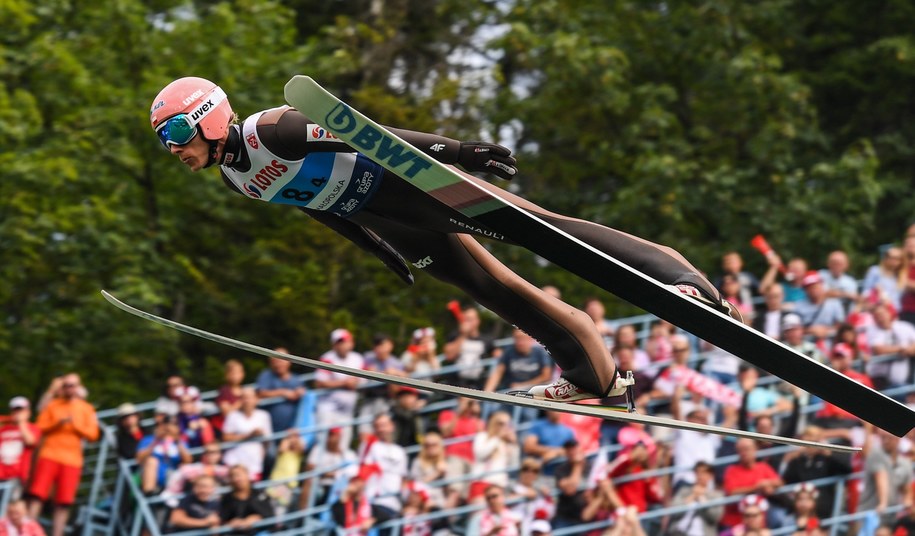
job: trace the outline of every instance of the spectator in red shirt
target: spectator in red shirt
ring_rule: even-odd
[[[830,354],[830,363],[834,369],[852,379],[872,389],[874,385],[870,377],[863,373],[855,371],[852,367],[854,349],[845,343],[838,343],[833,348]],[[826,401],[823,408],[816,415],[818,425],[829,430],[857,427],[861,427],[861,420],[849,412]]]
[[[22,500],[17,500],[9,503],[7,507],[6,517],[0,518],[0,536],[45,536],[45,532],[38,522],[26,516],[26,503]]]
[[[640,478],[614,484],[611,479],[639,474],[651,468],[649,449],[645,443],[639,442],[625,449],[607,467],[605,477],[599,481],[598,485],[610,499],[614,508],[629,506],[635,506],[640,514],[647,511],[649,504],[658,503],[663,500],[664,494],[656,477]]]
[[[28,480],[31,468],[33,451],[39,440],[41,432],[37,426],[29,422],[31,416],[29,400],[21,395],[10,400],[9,404],[10,414],[0,425],[0,480],[7,480],[18,479],[20,483],[24,483]]]
[[[485,427],[481,417],[481,405],[477,400],[466,398],[459,398],[457,411],[445,410],[440,413],[438,420],[438,427],[445,439],[464,437],[467,440],[447,445],[445,449],[447,455],[464,459],[469,463],[473,463],[475,459],[473,452],[473,437]]]
[[[757,461],[757,445],[752,439],[742,438],[735,443],[739,462],[728,467],[725,471],[723,479],[723,489],[727,495],[740,495],[753,493],[766,497],[771,496],[777,488],[783,485],[782,480],[776,471],[766,462]],[[735,504],[726,505],[725,513],[722,519],[722,525],[726,527],[733,527],[741,522],[741,513]]]

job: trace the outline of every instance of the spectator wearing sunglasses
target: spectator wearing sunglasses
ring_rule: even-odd
[[[80,396],[83,391],[79,375],[71,372],[61,378],[59,396],[51,399],[39,415],[36,423],[44,437],[35,465],[28,493],[31,501],[29,506],[31,517],[36,518],[44,502],[51,498],[51,490],[54,489],[53,504],[54,504],[52,533],[56,536],[62,535],[69,515],[69,508],[73,504],[81,476],[83,461],[83,441],[96,441],[99,437],[99,426],[94,408]]]

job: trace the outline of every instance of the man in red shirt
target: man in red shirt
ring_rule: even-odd
[[[30,404],[27,398],[18,395],[9,401],[10,415],[0,423],[0,480],[18,479],[22,484],[28,480],[31,469],[32,453],[39,440],[41,433],[38,427],[29,421],[31,416]]]
[[[783,485],[782,479],[768,463],[756,460],[757,448],[755,441],[747,438],[740,438],[735,445],[739,461],[725,470],[723,481],[723,489],[727,495],[742,495],[754,493],[769,498],[777,488]],[[720,524],[726,527],[732,527],[741,522],[742,516],[736,504],[728,504]]]
[[[606,492],[613,503],[614,508],[633,506],[641,513],[647,511],[649,504],[662,502],[663,498],[663,493],[656,477],[640,478],[616,484],[611,481],[615,478],[634,475],[649,470],[650,457],[648,447],[641,441],[622,451],[607,467],[605,479],[599,482],[599,486],[606,488]]]
[[[874,388],[873,382],[869,376],[863,373],[855,371],[852,366],[854,351],[847,343],[838,343],[832,350],[830,357],[830,363],[834,369],[868,387]],[[816,415],[819,425],[829,429],[854,427],[862,425],[861,421],[854,415],[826,401],[823,408]]]

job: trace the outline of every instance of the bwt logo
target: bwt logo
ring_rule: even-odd
[[[382,132],[370,125],[365,125],[349,138],[349,143],[359,149],[374,160],[382,164],[386,163],[392,168],[397,168],[406,164],[410,164],[409,168],[401,174],[408,178],[412,178],[422,170],[430,168],[432,164],[413,152],[407,149]],[[338,135],[351,133],[358,127],[358,120],[347,105],[340,103],[325,117],[328,127]]]

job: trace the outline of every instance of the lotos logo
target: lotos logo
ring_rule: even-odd
[[[203,90],[197,90],[189,96],[182,101],[183,105],[187,106],[193,102],[204,94]]]
[[[253,148],[251,149],[258,149],[259,144],[255,133],[250,133],[246,138],[247,143]]]
[[[254,185],[265,191],[278,179],[282,177],[288,171],[288,167],[280,161],[273,159],[271,164],[264,167],[256,173],[250,182]],[[245,187],[249,186],[246,182]],[[257,198],[261,198],[258,194]],[[246,187],[246,192],[248,191]]]
[[[309,129],[307,137],[307,141],[341,141],[341,140],[319,125],[315,124],[309,124]]]
[[[243,186],[244,193],[250,197],[257,199],[261,199],[262,195],[258,189],[246,183]]]

